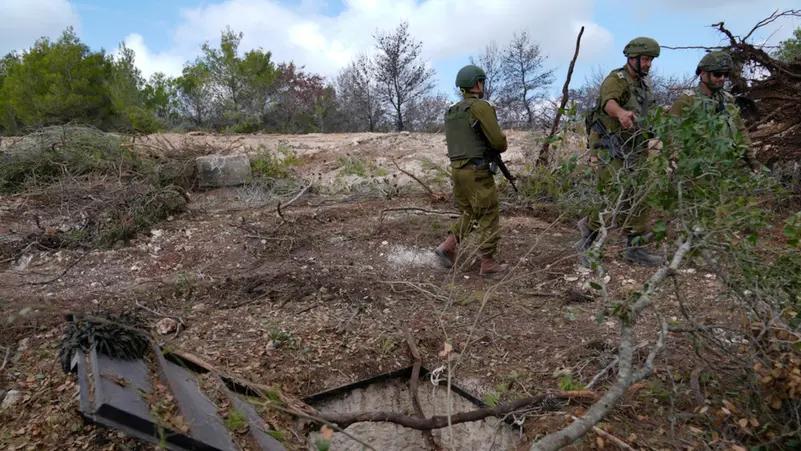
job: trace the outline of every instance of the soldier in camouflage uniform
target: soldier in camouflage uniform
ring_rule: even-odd
[[[646,138],[635,122],[639,118],[644,118],[654,103],[654,98],[646,78],[654,59],[660,55],[660,46],[655,40],[645,37],[639,37],[630,41],[622,51],[627,58],[626,65],[610,72],[601,85],[599,100],[594,111],[588,117],[588,125],[590,152],[594,161],[598,164],[597,173],[600,190],[608,195],[612,190],[612,180],[627,173],[647,156]],[[617,215],[618,222],[626,219],[624,232],[627,236],[627,246],[624,257],[632,263],[653,266],[661,266],[666,262],[662,257],[652,254],[639,245],[645,244],[649,212],[645,205],[632,205],[624,201],[621,214]],[[581,254],[580,263],[587,268],[590,264],[585,253],[596,239],[601,225],[600,208],[596,206],[591,211],[587,225],[579,224],[582,235],[575,249]]]
[[[700,78],[699,85],[692,91],[681,95],[673,104],[668,113],[680,118],[688,108],[698,107],[711,114],[725,115],[727,126],[725,131],[734,142],[743,149],[743,159],[752,171],[758,172],[762,166],[755,157],[748,131],[740,115],[733,95],[723,89],[725,80],[728,76],[733,65],[732,57],[727,52],[718,51],[708,53],[702,58],[696,69],[696,73]]]
[[[495,109],[486,101],[482,100],[486,73],[474,64],[461,68],[456,77],[456,86],[460,88],[463,99],[448,108],[445,114],[446,139],[452,174],[454,200],[460,212],[460,216],[447,237],[435,250],[443,266],[450,268],[455,260],[458,244],[472,231],[474,222],[478,224],[481,240],[479,247],[481,258],[480,276],[485,277],[494,277],[507,271],[509,265],[497,263],[493,257],[500,241],[499,228],[499,197],[493,174],[490,170],[489,152],[503,153],[507,148],[507,140],[498,123]]]

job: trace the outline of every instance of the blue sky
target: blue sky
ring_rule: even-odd
[[[403,19],[409,20],[412,35],[422,41],[426,59],[436,70],[439,90],[451,96],[454,73],[492,39],[502,46],[511,39],[512,33],[526,30],[547,56],[546,67],[555,69],[554,95],[561,89],[580,25],[586,25],[580,56],[571,86],[580,86],[587,75],[598,68],[606,72],[623,64],[622,48],[629,39],[645,34],[669,46],[718,45],[722,37],[708,25],[722,21],[736,34],[746,34],[756,22],[775,10],[797,7],[797,0],[655,0],[636,3],[620,0],[574,0],[517,2],[509,0],[335,0],[216,0],[212,1],[176,0],[103,1],[99,0],[0,0],[0,17],[10,17],[0,35],[0,51],[27,48],[40,36],[56,36],[68,25],[74,26],[82,40],[93,48],[114,51],[122,41],[137,52],[137,62],[146,75],[158,71],[176,75],[184,62],[195,57],[204,41],[218,42],[220,31],[227,25],[245,34],[242,49],[261,47],[272,52],[277,61],[291,60],[325,76],[332,76],[358,53],[370,51],[373,43],[372,34],[376,29],[391,30]],[[689,74],[703,53],[697,50],[665,50],[654,66],[660,74]],[[789,36],[801,19],[781,19],[756,33],[751,41],[774,44]]]

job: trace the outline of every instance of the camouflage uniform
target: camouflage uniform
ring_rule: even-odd
[[[479,249],[482,254],[495,254],[500,240],[499,229],[499,196],[493,175],[489,170],[489,161],[485,158],[488,151],[504,152],[507,148],[507,139],[501,130],[497,120],[495,110],[488,102],[476,98],[468,92],[463,100],[450,107],[445,117],[446,137],[451,168],[455,202],[461,214],[452,230],[456,235],[457,241],[461,242],[472,231],[473,221],[477,221],[481,236]]]
[[[611,71],[601,85],[599,99],[595,109],[587,117],[590,152],[599,162],[597,173],[599,191],[609,200],[615,200],[619,196],[612,181],[619,176],[624,176],[647,158],[646,137],[636,126],[631,129],[625,129],[618,118],[610,116],[605,110],[612,99],[625,111],[633,112],[639,118],[646,118],[649,108],[654,107],[654,98],[650,87],[645,78],[647,73],[641,70],[642,56],[658,57],[660,53],[659,44],[651,38],[639,37],[630,41],[622,51],[627,58],[627,66]],[[647,240],[646,236],[649,213],[647,206],[641,203],[633,205],[625,200],[621,206],[623,213],[616,216],[618,222],[624,224],[624,231],[627,236],[627,247],[623,257],[631,262],[652,266],[665,264],[664,258],[651,254],[639,245]],[[589,268],[590,262],[586,254],[597,237],[601,227],[600,206],[593,206],[585,226],[580,220],[581,239],[574,247],[580,254],[580,264]],[[623,192],[623,199],[629,197]],[[638,74],[635,78],[630,72]]]
[[[598,158],[601,163],[597,169],[599,188],[602,192],[608,191],[610,182],[619,171],[631,168],[647,156],[644,148],[645,140],[641,133],[623,129],[618,120],[607,115],[603,108],[609,100],[613,99],[624,109],[635,112],[638,116],[643,117],[654,103],[652,92],[647,82],[641,78],[635,80],[624,67],[611,72],[601,84],[598,114],[597,119],[603,123],[608,133],[619,137],[619,142],[623,143],[622,149],[610,149],[608,145],[596,131],[590,132],[590,151],[593,156]],[[649,210],[643,206],[637,206],[633,211],[630,205],[624,204],[622,210],[629,212],[625,230],[626,235],[644,235],[647,231]],[[599,208],[595,206],[590,214],[589,228],[595,232],[601,228]],[[626,219],[624,215],[617,215],[618,222]]]
[[[462,89],[463,99],[448,108],[445,114],[446,139],[452,175],[454,200],[460,213],[460,217],[451,229],[452,233],[435,251],[444,266],[452,267],[457,244],[469,235],[476,222],[481,236],[479,247],[482,259],[481,276],[489,277],[504,272],[508,266],[495,263],[493,256],[497,251],[500,239],[499,228],[499,197],[493,174],[490,170],[489,152],[503,153],[508,148],[507,139],[499,125],[495,109],[487,102],[480,99],[484,94],[472,92],[472,88],[486,78],[482,69],[472,65],[463,67],[457,76],[456,85]]]
[[[740,115],[739,109],[736,105],[734,96],[725,90],[710,88],[710,94],[703,92],[700,85],[691,91],[682,94],[670,107],[669,114],[678,117],[682,117],[688,108],[700,108],[708,114],[725,115],[727,125],[724,132],[735,142],[743,148],[743,158],[746,164],[752,169],[756,169],[762,166],[756,158],[748,131]],[[731,57],[723,52],[710,52],[700,61],[695,73],[700,76],[702,72],[723,72],[728,73],[732,65]]]

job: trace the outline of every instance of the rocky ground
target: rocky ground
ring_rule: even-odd
[[[9,318],[31,305],[38,313],[9,321],[0,336],[0,395],[8,391],[0,417],[0,446],[4,449],[150,449],[116,432],[84,425],[77,412],[74,376],[61,373],[57,352],[64,326],[64,311],[135,311],[147,318],[164,346],[191,353],[230,373],[261,384],[279,383],[284,391],[301,397],[411,364],[401,325],[407,324],[418,343],[426,368],[433,369],[448,363],[439,353],[450,342],[460,362],[452,375],[455,382],[482,399],[502,401],[576,386],[587,382],[613,359],[619,326],[611,319],[597,319],[597,300],[575,295],[586,292],[593,275],[579,268],[572,247],[578,236],[573,217],[562,215],[556,206],[516,202],[512,193],[505,193],[501,221],[503,240],[499,259],[510,264],[514,271],[500,282],[478,278],[478,264],[467,242],[455,270],[440,269],[431,251],[444,236],[455,212],[448,198],[447,182],[433,169],[446,163],[443,134],[353,134],[289,136],[259,135],[236,137],[170,135],[148,138],[150,150],[161,158],[172,158],[186,148],[224,154],[292,149],[301,161],[292,170],[308,190],[278,214],[275,197],[252,185],[192,191],[188,211],[171,217],[140,234],[126,246],[104,249],[44,251],[33,246],[2,261],[0,313]],[[632,392],[601,427],[637,449],[694,448],[709,434],[693,403],[692,373],[704,363],[686,336],[671,333],[666,357],[658,359],[656,374]],[[45,203],[30,195],[0,197],[0,243],[18,241],[42,227],[59,227],[77,213],[66,208],[68,201]],[[679,274],[679,283],[692,288],[688,303],[700,322],[738,324],[716,299],[721,288],[712,273],[692,266]],[[650,274],[648,268],[631,267],[617,257],[622,238],[616,235],[607,257],[611,295],[617,299],[638,288]],[[589,404],[572,402],[553,411],[528,415],[517,449],[526,449],[531,440],[563,425]],[[672,289],[665,288],[637,332],[641,341],[656,339],[655,311],[678,319],[678,302]],[[511,133],[509,159],[512,172],[524,172],[524,155],[537,144],[528,133]],[[605,439],[592,433],[574,449],[602,448]],[[399,167],[434,187],[430,194]]]

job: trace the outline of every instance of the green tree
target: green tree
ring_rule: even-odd
[[[142,89],[142,98],[145,108],[153,113],[158,118],[165,121],[173,121],[179,117],[177,106],[178,93],[176,80],[166,76],[164,73],[158,72],[151,76],[151,77]]]
[[[243,58],[239,56],[239,49],[243,35],[228,28],[222,33],[219,49],[212,47],[207,41],[202,47],[203,54],[201,60],[208,69],[215,96],[219,103],[218,108],[225,123],[229,124],[244,121],[253,122],[261,120],[265,107],[269,89],[277,77],[277,71],[271,60],[271,54],[260,49],[251,50],[245,53]]]
[[[780,42],[779,47],[775,54],[775,57],[783,61],[787,62],[801,60],[801,28],[795,29],[792,37]]]
[[[31,49],[23,53],[18,63],[11,64],[4,78],[0,95],[13,115],[13,119],[3,118],[5,130],[67,123],[72,121],[100,126],[108,125],[114,112],[106,82],[113,76],[113,60],[102,51],[92,52],[79,39],[72,28],[68,28],[54,44],[45,37],[37,41]]]
[[[115,117],[116,128],[131,129],[147,133],[156,131],[160,128],[156,121],[153,113],[144,106],[142,91],[144,87],[144,80],[139,69],[135,66],[135,53],[123,43],[120,47],[119,56],[113,61],[111,77],[108,81],[109,94]]]
[[[203,62],[199,60],[185,66],[182,72],[182,76],[175,79],[175,85],[177,96],[176,100],[178,105],[179,111],[196,126],[201,127],[207,125],[210,118],[214,110],[214,106],[212,103],[214,96],[212,89],[211,77],[209,69]]]

